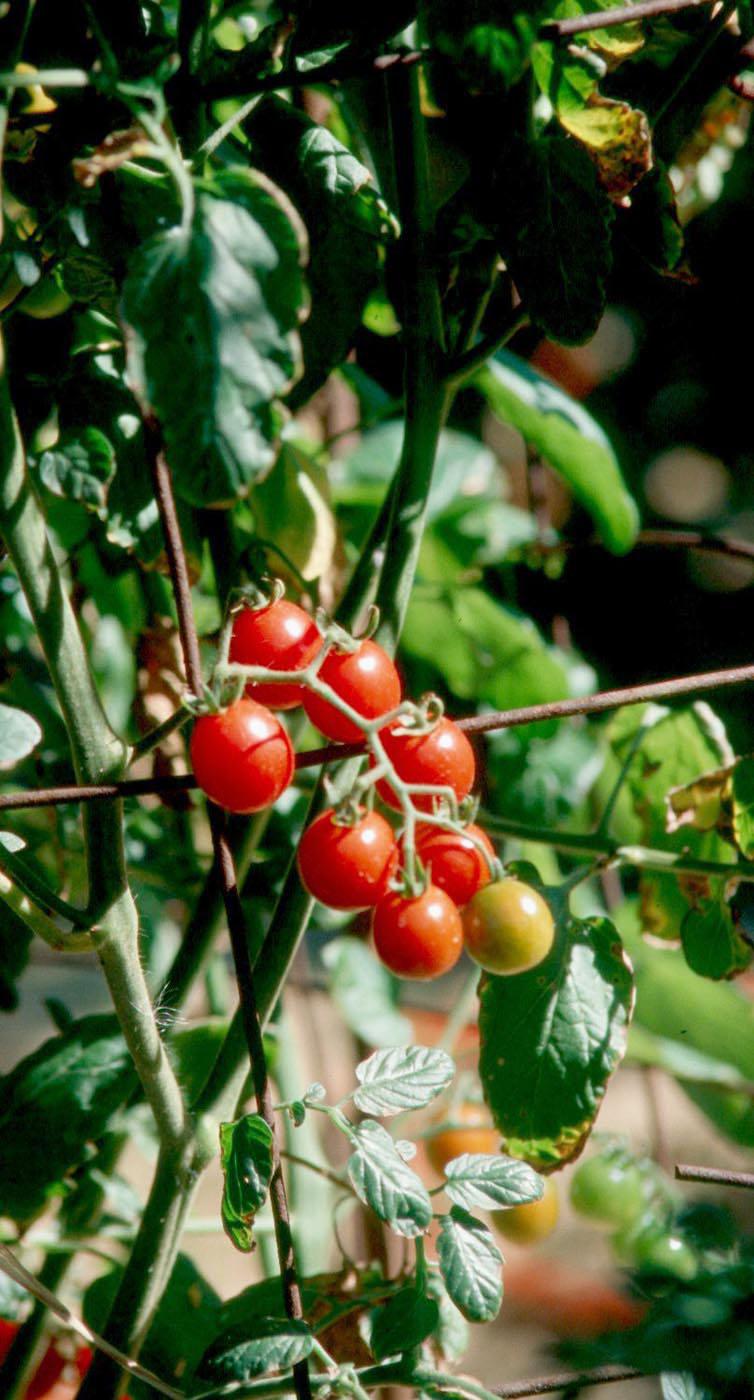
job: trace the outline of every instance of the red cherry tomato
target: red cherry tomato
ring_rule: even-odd
[[[334,812],[330,809],[319,816],[304,832],[298,851],[298,865],[303,883],[311,895],[330,908],[345,910],[364,908],[375,904],[389,891],[389,882],[398,865],[398,847],[392,828],[380,814],[375,812],[366,813],[353,826],[340,825],[334,819]]]
[[[353,653],[334,650],[329,653],[318,674],[341,698],[366,719],[372,720],[393,709],[400,703],[402,695],[401,681],[396,667],[382,647],[370,640],[364,640]],[[331,704],[309,691],[304,697],[304,708],[310,720],[321,733],[331,740],[344,743],[357,742],[362,738],[362,731]]]
[[[390,893],[377,904],[373,917],[372,929],[375,948],[381,960],[392,972],[401,977],[424,980],[438,977],[452,968],[459,958],[463,943],[463,932],[459,913],[449,896],[431,884],[421,895],[412,899],[397,893]]]
[[[0,1317],[0,1365],[4,1361],[19,1329],[19,1324]]]
[[[258,666],[281,671],[302,670],[314,659],[322,643],[322,639],[314,621],[302,608],[284,599],[279,599],[262,608],[246,607],[237,614],[234,621],[228,659],[233,663]],[[245,690],[248,696],[273,709],[290,709],[302,703],[305,688],[294,684],[250,683]]]
[[[469,838],[473,837],[481,843],[491,856],[495,855],[494,847],[484,831],[476,825],[469,825],[462,835],[433,826],[419,826],[416,835],[416,851],[422,863],[428,871],[433,884],[445,891],[457,906],[463,907],[482,886],[491,880],[490,868],[484,856]]]
[[[249,813],[261,810],[274,803],[291,781],[294,769],[294,755],[290,740],[280,721],[264,706],[248,698],[242,698],[221,712],[200,717],[194,726],[190,747],[192,763],[197,783],[212,801],[232,812]]]
[[[468,795],[474,783],[476,767],[473,749],[465,734],[453,721],[443,716],[429,733],[416,735],[398,734],[389,729],[381,736],[386,752],[392,761],[398,776],[408,783],[451,787],[459,801]],[[400,804],[387,779],[382,779],[376,784],[381,799],[390,807],[399,808]],[[419,810],[432,811],[433,799],[428,796],[414,797],[414,804]]]
[[[42,1358],[36,1372],[30,1381],[26,1391],[25,1400],[43,1400],[52,1393],[63,1373],[68,1363],[52,1343],[50,1344]]]

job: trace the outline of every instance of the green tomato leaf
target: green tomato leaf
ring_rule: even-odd
[[[334,463],[331,469],[338,502],[346,505],[375,505],[380,502],[400,455],[403,435],[403,422],[392,419],[365,432],[358,444],[340,463]],[[457,505],[470,488],[499,487],[496,458],[493,452],[476,438],[455,429],[445,429],[440,437],[428,502],[428,519],[430,523]]]
[[[486,1100],[510,1152],[540,1167],[566,1162],[577,1156],[590,1132],[609,1079],[625,1051],[627,1029],[633,1002],[633,978],[616,929],[607,918],[565,921],[556,914],[559,929],[552,952],[542,963],[525,973],[509,977],[484,976],[480,996],[480,1074]]]
[[[676,1054],[688,1049],[723,1065],[742,1082],[736,1087],[693,1084],[683,1068],[679,1076],[680,1087],[726,1136],[748,1147],[754,1146],[754,1103],[747,1085],[754,1083],[754,1005],[732,983],[703,981],[686,964],[682,951],[672,947],[648,945],[641,936],[637,906],[627,903],[619,912],[621,931],[635,970],[637,990],[636,1018],[638,1026],[674,1044]]]
[[[605,544],[615,553],[624,553],[634,545],[639,526],[638,511],[622,477],[618,460],[606,435],[588,412],[561,389],[532,369],[514,354],[502,351],[476,376],[474,382],[498,417],[518,430],[524,438],[564,480],[580,504],[590,513]]]
[[[36,719],[26,712],[0,703],[0,770],[8,770],[32,753],[42,739],[42,731]]]
[[[645,114],[623,102],[601,96],[597,88],[599,72],[588,50],[552,42],[540,42],[532,48],[532,66],[541,91],[547,96],[563,128],[586,148],[596,165],[601,184],[615,201],[622,201],[653,164],[649,125]]]
[[[287,557],[305,580],[314,580],[330,574],[339,542],[337,526],[331,505],[327,470],[292,443],[284,443],[272,471],[250,494],[250,503],[254,516],[256,535],[272,541],[282,554],[274,554],[275,572],[298,587],[294,571],[285,567]]]
[[[20,1061],[0,1083],[0,1197],[4,1214],[15,1221],[27,1221],[43,1210],[52,1196],[63,1194],[65,1177],[88,1157],[88,1143],[100,1136],[136,1082],[132,1060],[113,1016],[97,1015],[74,1022],[67,1031],[46,1041],[31,1055]]]
[[[455,1205],[449,1214],[443,1217],[437,1242],[437,1250],[442,1276],[450,1298],[465,1318],[472,1322],[486,1322],[497,1316],[503,1297],[502,1272],[502,1256],[488,1227]]]
[[[311,297],[311,312],[301,331],[305,373],[293,396],[294,406],[306,402],[327,377],[329,371],[345,359],[361,319],[363,307],[378,275],[380,257],[378,241],[393,238],[396,230],[391,214],[373,185],[370,171],[324,126],[319,124],[276,95],[260,102],[244,125],[257,162],[292,200],[306,224],[310,245],[307,279]]]
[[[646,259],[650,266],[664,275],[687,276],[683,267],[684,237],[675,193],[666,167],[656,160],[655,166],[641,181],[631,195],[630,208],[621,212],[622,235],[629,241],[638,254]]]
[[[733,830],[737,846],[746,859],[754,859],[754,757],[748,756],[738,760],[732,770],[731,777]]]
[[[495,1155],[465,1153],[447,1163],[445,1191],[454,1204],[470,1209],[491,1210],[523,1204],[541,1199],[544,1189],[544,1180],[525,1162]]]
[[[438,1323],[432,1335],[440,1357],[448,1361],[458,1361],[465,1355],[469,1345],[469,1329],[465,1318],[450,1298],[442,1278],[436,1274],[429,1274],[427,1281],[427,1293],[438,1302],[439,1314]]]
[[[362,1039],[375,1046],[404,1045],[412,1038],[411,1023],[397,1009],[397,982],[365,943],[352,936],[344,935],[331,940],[323,949],[322,957],[328,976],[328,989],[349,1028]]]
[[[359,1271],[356,1279],[352,1273],[332,1272],[303,1277],[300,1282],[304,1314],[310,1321],[313,1333],[319,1334],[351,1314],[370,1308],[395,1294],[402,1285],[396,1280],[386,1280],[377,1267]],[[251,1285],[223,1303],[220,1320],[222,1331],[246,1328],[247,1332],[256,1332],[258,1320],[268,1317],[281,1306],[283,1296],[280,1275],[276,1275]]]
[[[547,646],[531,620],[500,604],[481,589],[466,584],[461,588],[449,588],[442,597],[426,597],[416,590],[410,603],[401,641],[402,648],[407,654],[424,662],[443,677],[448,687],[458,699],[479,701],[501,709],[562,698],[570,692],[566,673],[557,654]]]
[[[132,258],[123,294],[129,381],[146,415],[155,415],[161,424],[178,494],[193,504],[203,506],[232,502],[272,466],[281,419],[278,401],[301,372],[297,327],[304,307],[301,236],[294,211],[265,177],[236,171],[215,180],[216,194],[199,193],[195,217],[190,229],[175,227],[154,236]]]
[[[418,1346],[436,1330],[440,1319],[438,1303],[411,1284],[400,1290],[384,1305],[374,1311],[371,1316],[370,1347],[377,1361],[401,1354]]]
[[[407,1165],[400,1155],[390,1134],[380,1125],[373,1121],[368,1120],[355,1127],[352,1154],[348,1162],[348,1174],[357,1196],[398,1234],[411,1238],[424,1233],[432,1219],[432,1205],[425,1186],[421,1180]]]
[[[750,941],[738,928],[727,900],[721,894],[721,898],[696,901],[684,916],[680,930],[682,947],[689,967],[697,974],[715,980],[728,979],[741,973],[751,962],[754,951]]]
[[[754,1094],[754,1084],[748,1080],[735,1068],[723,1060],[698,1050],[689,1045],[652,1032],[636,1022],[630,1028],[628,1042],[628,1058],[634,1063],[657,1066],[681,1081],[716,1084],[723,1088],[740,1091],[745,1094]]]
[[[234,1123],[220,1123],[221,1166],[224,1174],[224,1186],[221,1211],[223,1227],[236,1248],[243,1252],[250,1252],[254,1247],[252,1230],[253,1218],[265,1200],[273,1172],[273,1140],[271,1130],[258,1114],[249,1114]]]
[[[202,1358],[197,1369],[197,1378],[217,1385],[232,1382],[244,1382],[272,1371],[288,1370],[310,1354],[313,1342],[311,1331],[305,1322],[273,1317],[268,1317],[244,1323],[224,1331],[215,1339]]]
[[[619,710],[609,723],[608,734],[618,759],[623,760],[639,728],[648,727],[629,769],[624,790],[638,819],[641,840],[647,845],[715,861],[729,862],[730,846],[716,830],[698,830],[681,819],[688,800],[681,795],[703,775],[730,765],[733,757],[721,722],[706,703],[699,702],[683,710],[665,711],[656,707],[632,707],[633,712]],[[719,878],[646,873],[640,879],[641,907],[645,931],[661,938],[679,939],[688,908],[721,901],[724,894],[724,882]],[[692,931],[692,946],[698,947]]]
[[[220,1298],[198,1269],[195,1263],[184,1254],[178,1254],[152,1323],[141,1354],[143,1363],[158,1375],[178,1379],[193,1374],[198,1362],[218,1332],[221,1306]],[[83,1301],[83,1316],[88,1325],[98,1332],[104,1331],[124,1272],[119,1265],[96,1279],[86,1290]],[[129,1393],[137,1400],[149,1393],[132,1381],[129,1385]]]
[[[380,1049],[356,1067],[356,1075],[361,1087],[354,1093],[354,1102],[362,1112],[380,1117],[425,1107],[444,1090],[453,1078],[455,1067],[453,1060],[444,1051],[418,1046],[412,1046],[405,1049]]]
[[[532,320],[550,337],[567,345],[583,342],[594,332],[605,307],[606,281],[612,264],[611,231],[613,212],[607,193],[601,189],[594,164],[584,149],[566,136],[546,135],[515,148],[504,168],[502,181],[506,194],[499,193],[498,236],[499,246]],[[510,189],[516,188],[516,200],[509,199]]]
[[[0,897],[0,1012],[13,1012],[18,1004],[18,996],[15,984],[27,965],[30,945],[33,937],[32,930],[22,917]],[[0,892],[3,885],[3,878],[0,874]]]
[[[44,452],[39,460],[39,474],[42,482],[55,496],[79,502],[100,515],[106,506],[108,488],[115,472],[115,453],[112,444],[98,428],[88,427],[77,433],[64,433],[55,448]]]
[[[665,1372],[660,1375],[660,1380],[662,1400],[712,1400],[712,1392],[706,1387],[698,1383],[690,1372]]]
[[[461,79],[475,94],[499,95],[519,80],[526,70],[531,45],[536,35],[536,14],[483,0],[460,6],[448,0],[423,0],[421,8],[423,26],[431,46],[451,60]]]

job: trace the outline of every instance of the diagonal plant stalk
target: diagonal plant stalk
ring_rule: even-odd
[[[0,529],[32,615],[66,725],[77,779],[86,785],[121,778],[128,748],[111,730],[97,695],[81,635],[48,537],[43,513],[28,474],[23,446],[11,404],[2,348],[0,344]],[[83,814],[89,892],[85,918],[109,987],[117,1016],[147,1100],[153,1112],[164,1154],[185,1154],[187,1117],[183,1098],[161,1038],[139,956],[137,914],[127,878],[122,823],[122,802],[95,804]],[[145,1296],[153,1302],[152,1278],[145,1276]],[[19,1378],[10,1377],[8,1395],[13,1397]]]

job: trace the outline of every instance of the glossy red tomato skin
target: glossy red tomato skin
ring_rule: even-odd
[[[326,657],[319,671],[319,677],[365,719],[372,720],[394,709],[402,699],[402,688],[399,674],[391,658],[377,643],[368,639],[361,642],[357,650],[351,653],[333,649]],[[304,696],[304,708],[312,724],[325,736],[333,741],[347,743],[358,742],[363,737],[360,729],[326,700],[310,692]]]
[[[16,1334],[19,1329],[19,1324],[6,1319],[0,1318],[0,1365],[3,1362],[14,1340]]]
[[[406,782],[451,787],[459,801],[468,795],[474,784],[476,767],[473,749],[466,736],[457,724],[444,715],[430,732],[418,735],[398,734],[389,729],[381,736],[385,749],[392,761],[398,776]],[[398,810],[400,803],[386,778],[377,783],[377,790],[384,803]],[[433,799],[428,796],[414,797],[414,804],[418,810],[432,811]]]
[[[377,812],[365,813],[355,825],[347,826],[336,824],[333,811],[329,809],[318,817],[305,831],[299,846],[297,860],[303,884],[310,894],[332,909],[353,910],[374,906],[389,890],[389,883],[397,868],[399,856],[398,846],[390,824]]]
[[[236,664],[261,666],[280,671],[301,670],[313,660],[322,645],[322,638],[314,621],[301,607],[284,599],[279,599],[262,608],[245,607],[235,616],[228,659]],[[294,684],[250,683],[245,689],[248,696],[273,709],[287,710],[301,705],[305,688]]]
[[[198,784],[212,801],[229,811],[243,814],[262,810],[275,802],[291,781],[294,769],[294,755],[290,740],[282,724],[271,711],[254,700],[244,697],[219,713],[204,715],[197,720],[192,734],[190,748],[193,770]]]
[[[427,980],[440,976],[452,968],[460,956],[463,944],[462,927],[458,911],[449,896],[431,884],[418,898],[408,899],[397,893],[388,894],[376,906],[373,917],[372,931],[375,948],[382,962],[398,976],[416,980]]]
[[[444,890],[458,907],[463,907],[483,885],[491,880],[489,863],[470,838],[474,836],[494,858],[495,850],[486,833],[474,824],[467,826],[463,835],[431,826],[419,826],[416,835],[416,851],[433,884]]]

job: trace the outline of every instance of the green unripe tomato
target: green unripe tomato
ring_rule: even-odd
[[[467,952],[484,970],[497,975],[515,975],[537,966],[549,954],[554,938],[554,925],[550,909],[540,894],[530,886],[511,876],[488,884],[477,892],[463,911],[464,939]]]
[[[570,1199],[575,1210],[584,1216],[624,1229],[635,1224],[646,1208],[646,1184],[640,1170],[634,1163],[610,1154],[598,1154],[584,1161],[575,1171],[570,1188]]]
[[[634,1241],[634,1251],[637,1264],[644,1268],[668,1274],[684,1281],[692,1280],[698,1272],[699,1266],[698,1256],[691,1246],[678,1235],[668,1231],[658,1231],[648,1230],[638,1234]]]

